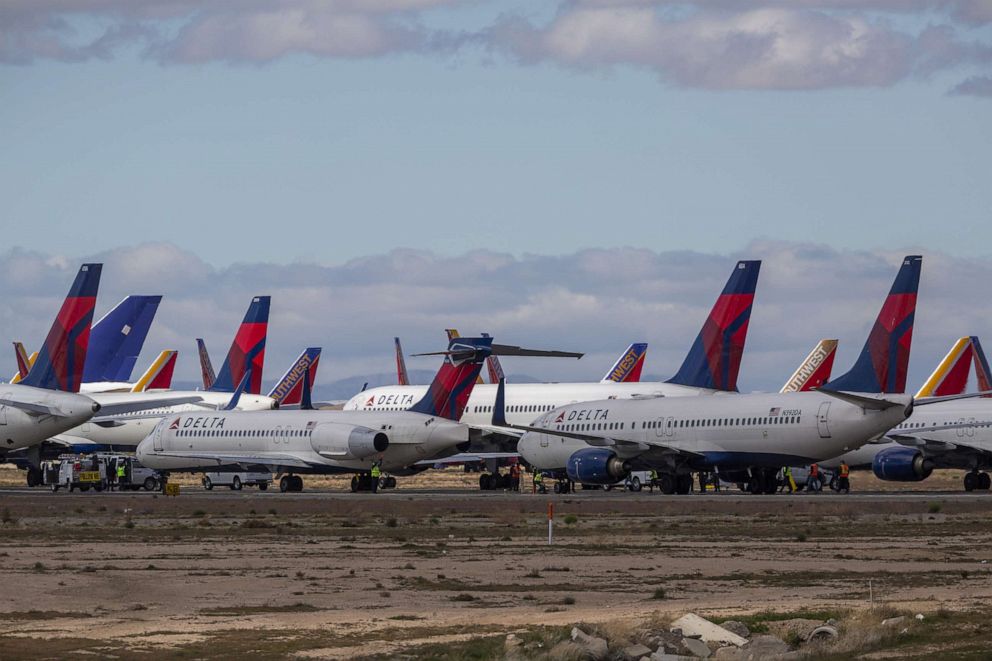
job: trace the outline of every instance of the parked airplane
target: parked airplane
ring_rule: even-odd
[[[269,470],[289,473],[279,482],[282,491],[300,491],[304,485],[298,473],[368,473],[376,462],[383,470],[399,473],[423,459],[447,452],[468,440],[468,428],[459,422],[484,361],[490,354],[578,357],[582,354],[537,351],[492,344],[492,338],[453,338],[449,343],[442,365],[425,395],[406,411],[348,411],[314,410],[310,408],[310,380],[306,379],[302,410],[263,413],[239,412],[168,416],[137,447],[137,456],[144,465],[161,470],[180,471],[262,466]]]
[[[204,390],[208,390],[212,387],[216,377],[204,340],[201,338],[196,338],[201,369],[201,377]]]
[[[965,491],[989,490],[992,482],[987,470],[992,468],[992,401],[982,397],[941,401],[924,409],[916,409],[908,419],[892,429],[877,443],[865,446],[858,451],[824,463],[828,467],[838,464],[842,458],[852,466],[870,466],[877,478],[888,481],[915,482],[927,479],[937,467],[968,470],[963,479]],[[965,391],[972,361],[978,373],[988,374],[988,364],[977,337],[959,338],[916,396],[951,397]]]
[[[814,390],[824,385],[830,378],[835,355],[839,340],[833,339],[822,339],[818,343],[785,384],[780,391],[781,393],[790,392],[798,392]]]
[[[315,383],[316,375],[322,349],[318,347],[309,347],[301,354],[267,395],[276,401],[279,407],[298,406],[302,404],[304,385],[304,377],[308,377],[310,385]]]
[[[399,337],[394,337],[396,366],[397,368],[397,385],[406,386],[410,385],[408,373],[406,366],[401,344]]]
[[[678,397],[722,390],[735,391],[761,261],[740,261],[736,265],[677,374],[666,382],[605,382],[514,384],[506,388],[506,416],[511,423],[528,424],[541,412],[549,411],[565,404],[603,399],[624,399],[642,397]],[[362,391],[343,405],[345,411],[396,411],[408,409],[423,396],[427,386],[385,386]],[[505,430],[492,427],[490,423],[497,390],[495,384],[483,384],[473,390],[461,421],[473,427],[473,441],[492,441],[507,437]],[[485,447],[474,447],[474,451],[483,451]],[[494,449],[504,450],[498,443]]]
[[[530,425],[511,425],[501,417],[502,407],[497,407],[493,425],[508,425],[524,432],[518,443],[518,451],[535,468],[558,470],[576,483],[611,484],[624,478],[633,467],[657,469],[663,493],[689,493],[692,484],[691,471],[718,469],[723,478],[747,483],[753,493],[774,493],[777,472],[782,466],[814,463],[860,446],[902,422],[913,412],[914,399],[904,393],[922,257],[906,256],[864,348],[852,369],[816,391],[685,398],[662,398],[584,402],[546,412]]]
[[[640,379],[646,355],[648,343],[632,343],[599,382],[604,383],[638,383]],[[499,379],[493,382],[498,383]]]
[[[100,409],[100,405],[84,395],[77,395],[89,344],[89,333],[103,264],[85,264],[80,268],[42,347],[34,366],[19,384],[0,384],[0,458],[5,458],[10,452],[31,446],[52,435],[60,433],[89,419]]]

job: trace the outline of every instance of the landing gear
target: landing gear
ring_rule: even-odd
[[[753,494],[775,494],[778,486],[777,471],[773,469],[752,468],[751,475],[748,484],[748,490]]]
[[[493,490],[510,489],[510,474],[502,474],[498,472],[481,474],[479,478],[479,488],[484,491],[489,490]]]
[[[301,492],[303,489],[303,481],[301,477],[297,475],[285,475],[280,480],[279,484],[280,492]]]
[[[553,488],[554,493],[559,494],[565,494],[569,493],[573,490],[571,481],[567,479],[560,479],[555,481]]]
[[[691,473],[689,474],[681,474],[676,477],[676,493],[684,495],[691,493],[693,484],[693,479]]]
[[[992,479],[989,474],[985,472],[981,472],[979,475],[978,490],[989,490],[992,485]]]
[[[676,475],[664,472],[658,474],[657,482],[659,490],[666,495],[675,494],[678,487]]]
[[[976,470],[965,474],[963,481],[965,491],[970,492],[978,488],[979,478],[979,474]]]
[[[373,484],[373,479],[370,473],[360,473],[353,476],[352,478],[350,487],[352,492],[365,491],[372,491],[374,494],[377,490],[379,484]]]

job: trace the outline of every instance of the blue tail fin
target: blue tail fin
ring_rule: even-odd
[[[678,372],[667,382],[692,387],[731,391],[737,391],[737,383],[761,262],[756,260],[738,262]]]
[[[83,372],[83,382],[88,383],[104,381],[129,381],[136,361],[139,356],[162,297],[158,296],[128,296],[96,323],[91,328],[89,349]]]
[[[905,391],[922,260],[921,256],[912,255],[905,258],[859,357],[851,370],[826,384],[824,388],[837,391],[876,393],[901,393]]]

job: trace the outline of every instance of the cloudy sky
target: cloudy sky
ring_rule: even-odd
[[[100,313],[126,293],[166,294],[147,354],[166,347],[182,349],[179,378],[196,378],[191,339],[200,334],[221,354],[252,293],[274,297],[267,377],[275,377],[303,344],[323,344],[327,379],[389,370],[391,336],[400,334],[411,351],[435,349],[444,326],[496,332],[505,341],[576,348],[592,355],[576,364],[519,365],[518,371],[553,378],[597,378],[627,341],[650,341],[648,372],[665,375],[675,369],[736,258],[765,259],[741,386],[776,388],[819,336],[841,338],[840,366],[852,361],[903,253],[926,254],[912,375],[919,382],[955,336],[991,330],[987,288],[992,269],[992,0],[570,0],[485,2],[442,0],[0,0],[0,214],[5,240],[0,252],[0,337],[39,342],[79,260],[107,261]],[[13,370],[12,355],[0,349],[0,370]]]

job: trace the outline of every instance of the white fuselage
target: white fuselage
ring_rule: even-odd
[[[383,470],[397,471],[444,452],[468,440],[468,428],[462,424],[434,416],[409,412],[370,412],[310,410],[262,412],[223,412],[170,416],[164,419],[149,436],[138,445],[136,455],[144,465],[161,470],[200,470],[235,465],[264,465],[276,470],[322,473],[368,471],[377,460]],[[384,434],[389,441],[384,450],[355,452],[349,448],[348,439],[353,432],[370,436]]]
[[[934,459],[938,467],[972,468],[978,456],[983,453],[990,453],[989,458],[978,466],[988,466],[992,461],[992,399],[974,398],[941,402],[915,407],[911,416],[898,425],[891,429],[889,433],[915,437],[960,446],[960,450],[950,450],[937,453],[923,452]],[[822,462],[823,466],[829,468],[839,465],[842,460],[852,467],[870,467],[876,455],[879,451],[903,445],[894,441],[889,441],[870,444]],[[913,430],[974,422],[974,426],[922,432]]]
[[[548,429],[548,433],[528,432],[518,441],[518,450],[529,463],[540,469],[561,469],[575,451],[593,446],[585,441],[553,435],[555,429],[603,437],[624,442],[608,446],[622,459],[639,459],[650,465],[686,461],[690,466],[704,468],[715,466],[730,468],[795,465],[819,461],[858,447],[901,422],[913,398],[903,395],[884,395],[885,399],[905,404],[881,411],[864,409],[821,393],[802,392],[775,394],[719,395],[690,398],[661,398],[650,400],[622,400],[587,402],[557,409],[540,416],[532,425]]]
[[[100,445],[110,445],[120,449],[136,447],[155,427],[163,417],[180,413],[213,412],[229,403],[233,394],[208,391],[168,391],[161,390],[136,393],[94,393],[89,396],[102,405],[135,402],[172,397],[200,397],[203,401],[163,407],[115,416],[113,425],[88,422],[66,432],[65,436]],[[236,411],[261,411],[275,408],[275,400],[266,396],[241,394]]]
[[[574,383],[505,384],[506,420],[512,424],[528,425],[539,413],[553,410],[559,407],[586,401],[628,399],[639,397],[679,397],[711,394],[715,391],[659,382],[617,383],[587,383]],[[344,403],[344,410],[379,411],[393,411],[406,410],[421,399],[429,389],[426,385],[409,386],[385,386],[363,391]],[[470,425],[481,426],[490,425],[498,385],[488,384],[476,384],[460,421]]]
[[[14,405],[0,404],[0,456],[8,452],[38,444],[50,437],[61,433],[84,422],[93,416],[97,406],[93,399],[83,395],[51,390],[16,384],[0,384],[0,400],[10,400],[15,402],[47,407],[58,411],[58,415],[41,414],[27,411]]]

